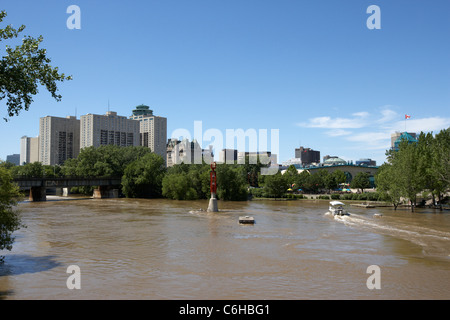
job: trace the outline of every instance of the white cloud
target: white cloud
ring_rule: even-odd
[[[433,131],[433,133],[437,133],[443,129],[450,127],[450,118],[432,117],[427,118],[415,119],[411,118],[406,120],[394,122],[390,127],[392,132],[397,131],[402,131],[413,132],[417,133],[424,132],[429,132]]]
[[[329,136],[333,137],[342,136],[348,135],[352,133],[351,131],[340,129],[335,129],[331,130],[324,132]]]
[[[303,127],[316,128],[341,129],[348,128],[346,129],[353,128],[361,128],[365,126],[366,122],[361,120],[369,115],[367,112],[359,112],[353,114],[356,118],[337,118],[331,119],[333,118],[325,116],[323,117],[316,117],[311,119],[306,123],[299,123],[298,125]]]
[[[398,113],[390,109],[384,109],[382,110],[381,111],[382,117],[376,121],[379,123],[386,123],[391,121],[398,117]]]
[[[391,134],[397,131],[404,132],[406,123],[406,131],[418,133],[422,132],[432,132],[436,134],[443,129],[450,127],[450,118],[434,116],[418,119],[414,119],[414,114],[410,119],[404,120],[404,116],[395,111],[393,106],[386,105],[382,107],[376,112],[357,112],[353,113],[348,117],[340,117],[334,118],[327,116],[311,118],[306,122],[297,124],[302,127],[324,129],[323,133],[328,137],[332,137],[340,147],[342,149],[364,151],[363,153],[368,152],[373,155],[377,154],[379,159],[381,160],[386,151],[391,147]]]
[[[363,150],[377,150],[381,149],[386,150],[390,147],[390,133],[386,132],[364,132],[360,133],[354,134],[345,138],[347,140],[355,143],[354,146],[355,148]]]
[[[346,138],[346,139],[350,141],[361,142],[370,142],[384,140],[390,140],[390,136],[386,136],[386,132],[362,132],[364,133],[360,133],[352,135]]]
[[[356,117],[364,118],[369,116],[370,115],[369,112],[365,112],[365,111],[363,112],[359,112],[351,114]]]

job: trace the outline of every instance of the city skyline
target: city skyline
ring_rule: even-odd
[[[351,161],[369,157],[381,165],[390,146],[391,133],[397,132],[437,132],[450,126],[449,108],[450,64],[448,59],[450,26],[446,22],[446,13],[450,8],[448,1],[438,1],[432,5],[411,1],[373,1],[341,2],[320,0],[315,2],[283,1],[255,1],[221,3],[217,1],[171,2],[138,1],[129,6],[120,1],[97,2],[39,1],[7,2],[0,8],[8,13],[1,27],[27,25],[23,35],[44,36],[42,47],[46,48],[53,65],[75,79],[59,86],[62,102],[55,102],[43,88],[35,97],[29,111],[24,111],[0,125],[0,134],[4,137],[0,151],[0,159],[5,160],[7,155],[20,153],[21,136],[37,137],[39,119],[46,116],[63,117],[90,113],[105,114],[109,108],[119,114],[130,115],[133,107],[143,103],[167,119],[167,136],[180,127],[193,132],[194,121],[203,121],[204,130],[216,128],[225,134],[226,129],[280,129],[278,164],[294,157],[294,150],[302,146]],[[81,11],[81,30],[67,29],[66,20],[71,16],[65,11],[70,4],[77,4]],[[371,16],[365,11],[372,4],[381,8],[381,30],[367,29],[366,21]],[[0,103],[5,114],[5,99]],[[204,141],[203,148],[208,148],[208,141]],[[2,46],[15,43],[7,41]]]

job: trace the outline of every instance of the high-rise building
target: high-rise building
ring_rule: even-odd
[[[148,106],[144,105],[138,105],[132,112],[132,116],[130,116],[130,119],[137,120],[140,122],[140,145],[150,148],[152,152],[161,155],[166,160],[167,122],[167,118],[153,115],[153,110],[150,110]]]
[[[178,164],[184,163],[185,164],[202,164],[203,162],[208,163],[212,163],[214,156],[212,150],[212,146],[209,147],[209,149],[203,149],[197,141],[196,139],[190,142],[187,138],[180,141],[176,139],[169,139],[167,146],[167,158],[166,162],[168,167]]]
[[[130,119],[124,116],[118,116],[116,112],[109,111],[104,115],[88,114],[80,117],[80,149],[91,146],[98,147],[104,145],[133,146],[140,146],[140,137],[139,132],[140,124],[138,121]]]
[[[27,163],[31,163],[39,161],[39,137],[30,137],[24,136],[21,138],[20,157],[20,162],[19,160],[20,165],[22,165]]]
[[[219,162],[222,163],[231,163],[231,164],[235,163],[238,159],[238,150],[234,149],[222,149],[219,154]]]
[[[398,150],[400,144],[402,140],[406,140],[409,143],[417,142],[417,140],[416,133],[408,132],[396,132],[391,134],[391,149],[396,150]]]
[[[6,159],[6,163],[7,162],[11,163],[15,165],[20,165],[20,154],[13,154],[11,155],[7,155]]]
[[[320,161],[320,151],[316,151],[311,149],[312,148],[304,148],[301,146],[300,148],[296,148],[295,151],[295,158],[296,158],[300,159],[303,166],[312,164],[313,163],[319,163]]]
[[[39,160],[42,164],[47,165],[63,164],[65,160],[78,157],[80,147],[80,120],[78,120],[73,116],[69,116],[65,118],[48,116],[40,118],[39,141]]]

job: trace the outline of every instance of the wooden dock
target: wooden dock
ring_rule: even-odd
[[[367,208],[375,208],[375,205],[364,203],[360,203],[362,204],[349,204],[352,206]]]

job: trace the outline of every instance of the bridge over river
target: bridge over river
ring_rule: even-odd
[[[93,198],[106,198],[117,197],[117,193],[114,188],[121,184],[121,177],[16,177],[14,180],[21,190],[30,190],[29,197],[30,201],[46,201],[46,193],[48,188],[64,189],[68,190],[73,187],[88,186],[93,186],[97,187],[94,191]]]

